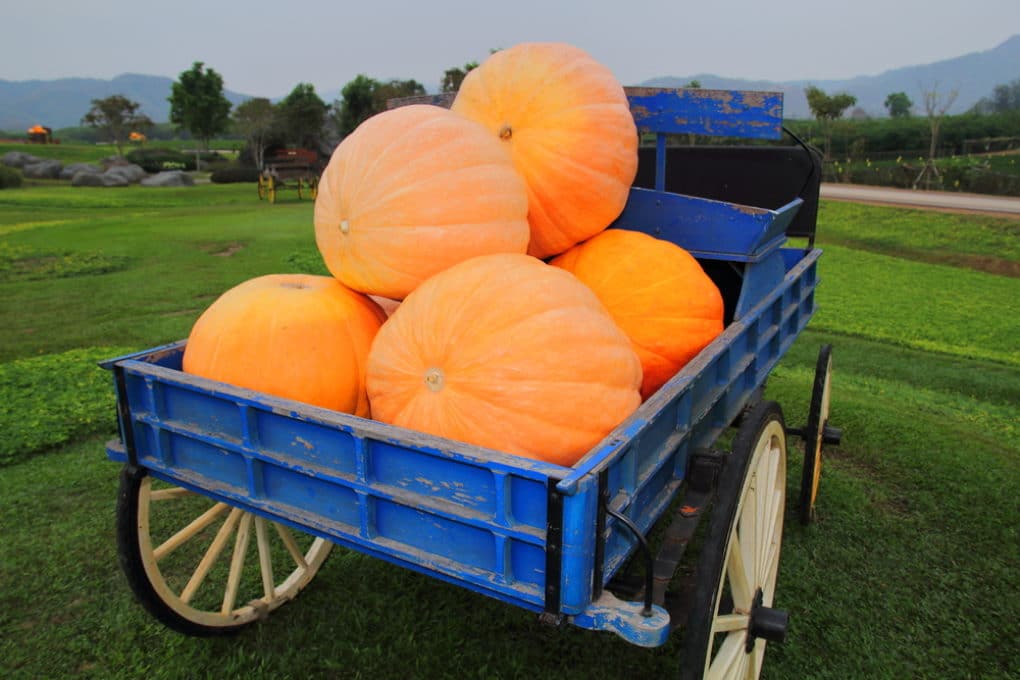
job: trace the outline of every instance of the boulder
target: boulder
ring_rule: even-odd
[[[23,174],[26,178],[39,179],[58,179],[63,168],[63,162],[56,160],[41,160],[41,161],[25,164],[21,169]]]
[[[74,163],[64,166],[60,173],[59,179],[71,179],[80,172],[99,174],[103,172],[103,168],[93,164],[85,163]]]
[[[110,167],[104,172],[104,176],[119,176],[124,178],[128,184],[136,183],[148,176],[145,170],[138,165],[134,164],[118,164]]]
[[[26,152],[12,151],[3,155],[1,162],[8,167],[21,168],[28,164],[38,163],[44,160]]]
[[[104,181],[103,174],[99,172],[94,172],[87,170],[79,170],[71,179],[71,186],[105,186]]]
[[[194,186],[194,179],[184,171],[164,171],[148,177],[140,181],[141,186],[168,187]]]
[[[100,177],[102,183],[101,185],[105,187],[120,187],[129,186],[132,182],[125,173],[107,171],[98,176]]]

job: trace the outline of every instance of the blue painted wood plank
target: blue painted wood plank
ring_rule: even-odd
[[[735,261],[755,261],[769,251],[779,246],[784,239],[785,229],[803,202],[800,198],[776,210],[772,210],[691,196],[640,188],[632,188],[624,211],[611,226],[643,232],[675,243],[695,255]]]
[[[781,137],[783,116],[783,96],[781,92],[738,91],[699,89],[676,89],[628,87],[625,90],[640,133],[692,134],[759,139],[777,139]]]

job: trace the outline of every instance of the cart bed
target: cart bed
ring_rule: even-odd
[[[181,372],[182,342],[108,361],[117,385],[121,438],[107,446],[110,459],[148,469],[154,476],[363,552],[533,611],[570,619],[579,626],[613,631],[646,647],[664,643],[669,631],[669,616],[657,606],[653,617],[640,617],[638,604],[620,602],[602,588],[636,548],[635,537],[605,510],[623,513],[645,533],[680,490],[691,454],[710,446],[737,417],[814,313],[819,249],[784,248],[785,231],[801,200],[771,210],[667,193],[661,188],[633,190],[627,208],[613,227],[642,230],[694,251],[704,264],[721,264],[736,274],[740,285],[727,292],[731,320],[722,334],[572,468],[530,460],[222,384]]]

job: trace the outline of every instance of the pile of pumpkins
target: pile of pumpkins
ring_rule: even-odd
[[[628,416],[724,328],[721,293],[691,255],[675,244],[633,231],[607,228],[623,209],[637,169],[638,133],[623,89],[612,73],[583,50],[561,43],[527,43],[496,52],[466,76],[450,110],[424,104],[399,107],[367,119],[336,148],[320,180],[313,216],[317,246],[332,276],[282,274],[257,277],[228,290],[201,315],[190,332],[182,368],[192,374],[499,451],[571,466]]]

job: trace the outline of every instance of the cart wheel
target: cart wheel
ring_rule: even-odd
[[[314,201],[317,197],[318,178],[314,178],[309,180],[310,190],[310,198]]]
[[[258,184],[258,196],[260,200],[264,199],[266,194],[265,187],[265,181],[263,175],[260,173],[257,180]]]
[[[767,641],[783,641],[789,619],[786,613],[772,608],[777,577],[784,516],[786,479],[786,439],[782,411],[777,403],[763,400],[745,417],[733,443],[733,450],[722,472],[697,570],[697,579],[684,638],[684,655],[680,674],[682,678],[759,678]]]
[[[284,526],[185,489],[153,479],[145,470],[127,466],[122,470],[117,509],[118,552],[121,566],[137,599],[154,617],[170,628],[189,635],[209,636],[231,633],[262,618],[292,598],[313,578],[334,546],[330,541],[289,530]],[[249,542],[255,542],[258,554],[250,556]],[[230,543],[229,555],[222,554]]]
[[[798,513],[801,524],[808,525],[814,516],[815,503],[818,493],[822,464],[821,451],[825,439],[830,403],[832,362],[832,346],[826,343],[819,351],[807,423],[803,431],[803,437],[805,449]]]
[[[302,181],[299,177],[296,181],[296,188],[297,196],[299,200],[303,198],[302,185]]]
[[[271,176],[269,176],[266,181],[266,189],[265,189],[268,200],[271,204],[274,204],[276,200],[277,190],[276,184],[274,178]]]

